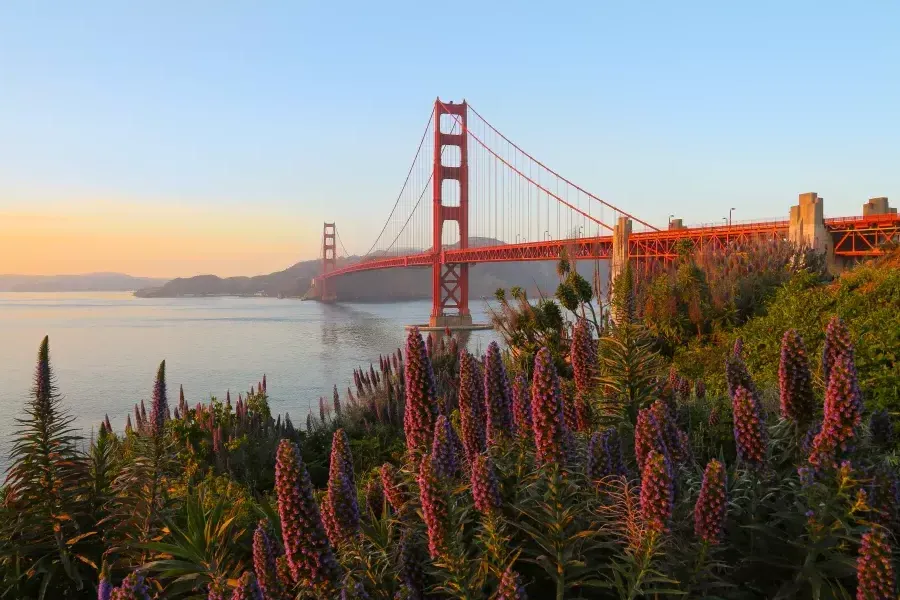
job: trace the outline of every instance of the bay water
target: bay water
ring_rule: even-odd
[[[95,293],[0,293],[0,472],[5,471],[11,436],[31,389],[38,348],[44,335],[49,335],[51,361],[60,393],[78,428],[88,437],[107,413],[114,429],[121,431],[135,403],[144,398],[148,408],[157,367],[165,358],[170,406],[177,405],[179,385],[183,385],[189,405],[231,392],[233,399],[266,376],[272,412],[290,414],[296,426],[302,426],[311,406],[316,414],[320,395],[330,400],[334,383],[343,397],[352,382],[352,368],[378,361],[378,356],[396,350],[405,341],[404,325],[427,322],[431,301],[372,304],[325,304],[268,298],[207,297],[163,299],[142,299],[125,292],[99,292]],[[482,351],[497,335],[492,331],[473,332],[468,346],[471,351]],[[475,322],[488,322],[486,302],[471,301]]]

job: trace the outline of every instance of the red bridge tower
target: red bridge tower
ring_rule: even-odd
[[[468,207],[469,203],[468,186],[467,118],[468,106],[464,100],[461,104],[445,103],[438,98],[435,102],[434,117],[433,198],[433,244],[432,287],[433,305],[429,326],[434,327],[472,326],[472,319],[468,304],[469,280],[468,263],[446,263],[442,240],[443,226],[446,221],[457,221],[459,233],[459,246],[462,250],[468,247]],[[457,182],[459,190],[459,204],[455,205],[445,203],[443,183],[448,180]],[[443,159],[446,155],[451,156],[456,153],[443,151],[449,147],[458,147],[459,165],[445,165]],[[442,115],[451,115],[449,132],[442,131]]]
[[[324,275],[336,269],[336,234],[335,223],[324,223],[323,230],[322,269],[322,274]],[[334,302],[336,299],[335,291],[329,290],[329,283],[326,277],[321,277],[317,280],[321,283],[320,298],[321,302]]]

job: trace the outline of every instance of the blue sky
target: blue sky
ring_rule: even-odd
[[[323,219],[336,220],[350,251],[367,250],[374,225],[388,217],[434,98],[467,99],[514,141],[580,185],[645,219],[664,224],[670,212],[690,222],[718,220],[734,205],[736,219],[784,216],[800,192],[815,191],[825,197],[827,215],[857,214],[867,197],[885,195],[900,202],[900,4],[846,2],[524,3],[98,2],[81,3],[17,2],[0,5],[0,214],[30,222],[58,212],[76,218],[113,207],[122,228],[151,226],[162,235],[176,220],[178,236],[195,236],[201,252],[157,265],[145,256],[128,271],[150,275],[264,272],[316,254]],[[273,243],[255,259],[237,264],[226,257],[225,235],[232,253]],[[63,271],[68,262],[31,270]]]

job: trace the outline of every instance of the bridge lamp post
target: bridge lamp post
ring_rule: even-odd
[[[671,222],[675,215],[674,214],[670,214],[668,218],[668,225],[670,229],[671,227]]]
[[[516,233],[516,242],[518,245],[520,238],[521,234]]]
[[[545,240],[549,240],[551,239],[550,235],[549,230],[545,230]]]
[[[723,222],[724,224],[728,224],[728,218],[724,217],[723,218]]]
[[[730,208],[728,220],[729,228],[732,224],[732,212],[736,209],[732,207],[733,208]]]

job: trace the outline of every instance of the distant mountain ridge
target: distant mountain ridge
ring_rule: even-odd
[[[93,291],[132,291],[144,288],[164,285],[169,280],[160,278],[136,277],[120,273],[101,272],[84,274],[39,276],[35,275],[6,275],[0,274],[0,292],[70,292]]]
[[[177,278],[161,286],[138,290],[135,294],[140,297],[171,297],[229,295],[238,296],[301,297],[308,289],[312,279],[321,273],[321,260],[315,259],[300,262],[282,271],[253,277],[237,277],[221,278],[214,275],[204,275],[188,278]],[[398,268],[352,273],[337,278],[332,282],[338,298],[344,301],[382,301],[431,298],[431,270],[426,268]],[[539,290],[552,296],[559,281],[553,260],[533,262],[512,262],[476,264],[470,267],[470,298],[490,297],[500,287],[520,286],[533,295]],[[593,276],[593,261],[580,261],[577,270],[591,282]],[[497,240],[486,238],[470,238],[469,247],[503,244]],[[339,260],[338,267],[358,263],[360,256]],[[607,269],[605,262],[600,262],[600,277],[605,285]]]

